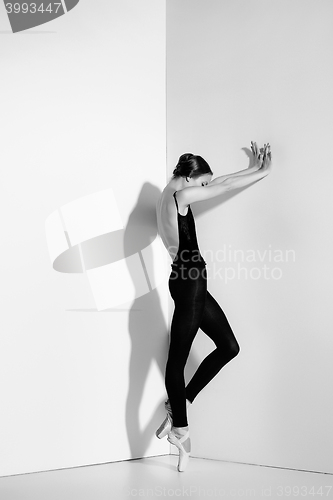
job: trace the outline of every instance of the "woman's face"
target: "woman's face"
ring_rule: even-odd
[[[196,186],[199,187],[208,185],[212,178],[212,174],[205,174],[198,177],[189,178],[189,182],[187,183],[188,187],[192,186]]]

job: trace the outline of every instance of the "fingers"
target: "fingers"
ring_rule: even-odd
[[[264,162],[265,166],[269,167],[269,166],[271,162],[272,157],[270,149],[270,145],[268,143],[265,148],[264,157]]]
[[[260,168],[268,161],[271,161],[272,156],[271,153],[270,144],[265,142],[264,147],[261,147],[258,152],[258,147],[256,142],[251,141],[251,149],[254,156],[255,160],[259,162]]]
[[[258,157],[258,149],[256,141],[254,144],[255,150],[255,156]]]
[[[265,150],[265,154],[268,159],[271,160],[271,154],[270,147],[269,143],[265,145],[266,149]]]
[[[268,156],[271,161],[271,153],[270,146],[268,143]]]
[[[253,154],[256,159],[258,158],[258,150],[256,142],[251,141],[251,149]]]

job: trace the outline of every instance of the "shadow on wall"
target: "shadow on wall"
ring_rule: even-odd
[[[139,294],[137,290],[129,315],[128,329],[131,340],[131,348],[129,370],[129,389],[126,404],[126,426],[132,459],[144,456],[154,433],[160,423],[159,419],[163,415],[159,408],[151,417],[142,431],[139,420],[139,411],[145,385],[151,364],[155,361],[162,375],[164,375],[168,345],[168,333],[160,302],[159,295],[156,288],[152,290],[148,279],[150,292],[137,298]],[[152,261],[154,257],[149,245],[155,239],[157,232],[156,209],[156,203],[161,193],[159,189],[149,183],[145,183],[140,192],[137,202],[128,219],[125,230],[124,239],[124,254],[131,254],[132,245],[137,245],[136,238],[140,239],[140,247],[149,249],[148,260]],[[135,269],[128,264],[128,269],[135,283]],[[135,228],[141,228],[139,235]]]
[[[158,293],[155,287],[150,293],[134,299],[129,316],[129,334],[131,338],[131,355],[130,359],[129,388],[126,406],[126,425],[132,458],[143,457],[153,436],[155,440],[155,432],[165,417],[164,399],[151,417],[143,430],[140,429],[139,410],[148,373],[152,362],[155,361],[164,379],[169,343],[169,325],[166,325],[162,310]],[[144,228],[140,236],[141,240],[140,244],[142,248],[149,248],[149,243],[154,240],[157,232],[156,203],[161,194],[160,190],[148,183],[144,183],[135,206],[129,217],[126,227],[124,240],[125,254],[129,253],[129,249],[133,244],[133,237],[136,233],[135,227]],[[187,366],[193,373],[198,363],[191,352],[187,362]],[[148,261],[152,261],[154,257],[151,249]],[[167,273],[166,280],[168,280],[170,273]],[[140,315],[135,311],[140,310]]]
[[[155,432],[165,417],[164,398],[150,417],[148,424],[141,431],[140,418],[140,406],[151,365],[155,362],[164,381],[164,375],[169,343],[168,328],[161,306],[157,287],[164,279],[166,284],[170,273],[162,269],[167,252],[162,243],[158,246],[156,211],[156,203],[162,192],[157,187],[147,182],[142,186],[136,203],[124,228],[112,189],[108,189],[74,200],[50,214],[46,221],[46,237],[51,261],[55,270],[64,273],[85,273],[97,306],[95,309],[67,309],[72,312],[102,312],[109,313],[129,310],[128,332],[131,340],[131,347],[129,369],[129,388],[126,401],[126,426],[132,459],[144,456],[152,439],[156,439]],[[194,372],[195,361],[191,355],[188,360],[188,364]],[[124,304],[131,304],[129,309]]]

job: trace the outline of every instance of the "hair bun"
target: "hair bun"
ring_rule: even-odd
[[[185,153],[180,156],[177,164],[173,172],[174,177],[198,177],[208,173],[212,175],[213,173],[210,167],[206,161],[200,156],[189,153]]]
[[[194,156],[192,153],[186,153],[182,155],[179,158],[178,164],[181,163],[186,162]]]

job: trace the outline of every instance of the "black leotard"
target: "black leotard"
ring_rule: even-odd
[[[177,191],[175,191],[173,195],[176,203],[177,209],[178,228],[179,238],[179,245],[177,254],[172,264],[172,267],[177,267],[182,266],[186,268],[195,267],[202,268],[206,266],[206,263],[201,254],[199,249],[196,234],[195,223],[190,204],[188,207],[188,211],[186,215],[181,215],[178,211],[178,205],[176,195]]]

